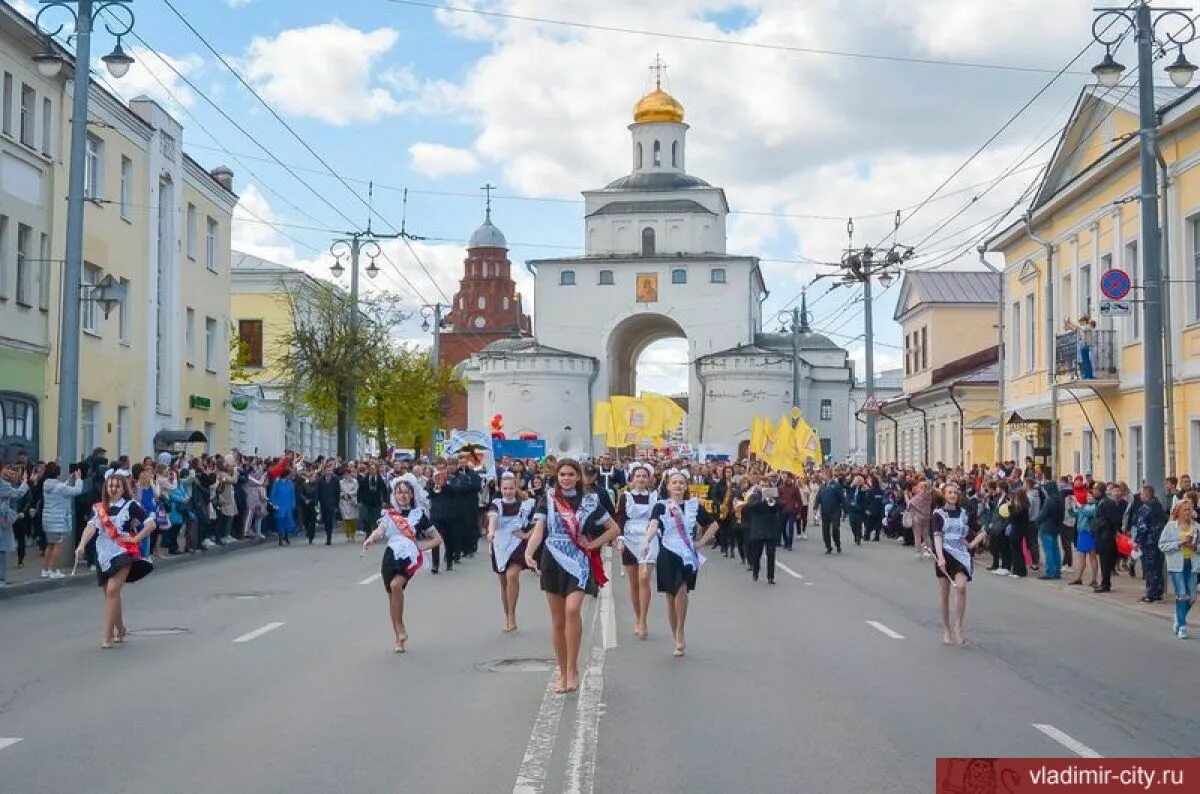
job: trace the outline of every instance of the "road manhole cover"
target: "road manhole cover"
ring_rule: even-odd
[[[554,660],[545,658],[510,658],[489,661],[479,665],[477,669],[484,672],[548,672],[555,668]]]
[[[170,636],[190,633],[192,629],[181,627],[166,627],[162,628],[150,628],[129,630],[129,634],[136,637],[151,637]]]

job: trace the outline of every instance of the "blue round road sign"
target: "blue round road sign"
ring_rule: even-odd
[[[1132,286],[1130,276],[1126,271],[1114,268],[1106,271],[1102,274],[1100,286],[1102,294],[1110,300],[1123,300],[1130,292]]]

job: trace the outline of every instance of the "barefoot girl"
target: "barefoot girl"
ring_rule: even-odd
[[[106,609],[105,635],[101,647],[107,649],[124,641],[128,632],[123,621],[121,591],[125,583],[138,581],[153,571],[153,564],[143,557],[138,545],[156,529],[156,522],[133,497],[129,472],[122,470],[110,470],[106,473],[102,500],[94,505],[91,517],[82,535],[75,553],[76,560],[83,559],[88,543],[95,537],[98,566],[98,584],[104,589]]]
[[[967,585],[972,577],[972,562],[971,551],[982,539],[982,534],[968,543],[968,516],[961,503],[962,499],[958,485],[952,482],[945,486],[942,496],[944,504],[932,512],[930,526],[935,562],[935,574],[940,584],[940,609],[944,644],[963,645],[965,641],[964,620],[967,596]],[[956,593],[955,613],[954,622],[950,620],[949,595],[952,586]]]
[[[630,487],[621,494],[617,520],[622,527],[622,542],[621,559],[628,578],[635,620],[635,635],[640,639],[646,639],[648,633],[647,620],[651,597],[651,578],[659,551],[659,540],[649,541],[647,534],[652,509],[659,500],[657,492],[650,490],[652,469],[647,463],[636,463],[630,470]]]
[[[526,551],[526,565],[538,571],[537,553],[543,541],[548,554],[541,555],[540,575],[541,589],[545,592],[551,613],[553,643],[559,670],[559,681],[556,691],[560,693],[575,691],[579,686],[578,658],[582,636],[581,610],[584,592],[596,593],[607,581],[598,551],[617,536],[620,530],[617,524],[601,507],[597,492],[582,493],[582,469],[576,461],[564,458],[558,462],[555,474],[556,484],[539,502],[535,509],[533,530]]]
[[[666,484],[667,498],[653,507],[649,529],[649,542],[661,537],[661,546],[657,561],[657,590],[667,596],[668,616],[675,642],[674,657],[683,657],[686,648],[685,631],[689,592],[695,588],[699,569],[705,560],[698,550],[711,543],[718,530],[717,520],[693,498],[689,498],[687,471],[673,470],[667,473]],[[701,529],[704,533],[697,542],[693,537]]]
[[[529,534],[528,530],[535,504],[534,500],[521,498],[516,477],[511,473],[505,473],[500,480],[500,498],[492,501],[488,508],[487,539],[491,549],[492,564],[499,580],[502,606],[505,616],[505,634],[517,631],[516,613],[519,594],[519,578],[522,571],[526,569],[525,554]]]
[[[395,637],[394,652],[405,653],[407,637],[404,621],[404,590],[411,579],[421,568],[430,568],[430,556],[424,553],[439,546],[443,540],[424,511],[415,506],[412,486],[404,480],[397,480],[393,488],[390,508],[383,512],[375,530],[364,540],[363,553],[377,540],[384,539],[387,545],[381,564],[381,573],[383,584],[389,596],[389,610]]]

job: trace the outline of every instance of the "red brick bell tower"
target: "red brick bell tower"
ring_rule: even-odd
[[[463,274],[440,336],[440,358],[443,364],[457,365],[494,341],[515,336],[529,336],[533,333],[530,317],[523,313],[521,297],[512,278],[506,239],[503,234],[492,222],[490,212],[490,193],[493,187],[486,184],[487,199],[484,223],[470,236]],[[450,429],[467,429],[467,398],[464,393],[451,397],[443,424]]]

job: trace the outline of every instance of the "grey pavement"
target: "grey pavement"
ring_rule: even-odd
[[[361,558],[355,546],[265,546],[158,573],[126,589],[126,621],[135,635],[124,648],[100,650],[102,600],[97,587],[76,587],[0,602],[0,791],[7,792],[644,792],[932,791],[934,758],[940,755],[1071,756],[1084,747],[1104,756],[1192,756],[1200,754],[1194,687],[1200,640],[1180,642],[1163,620],[1039,583],[979,575],[970,590],[967,648],[941,646],[932,565],[885,541],[826,557],[811,539],[778,558],[803,579],[779,570],[776,586],[752,582],[740,564],[711,553],[691,603],[687,657],[673,659],[662,598],[655,598],[648,641],[634,640],[625,579],[614,575],[610,595],[586,601],[582,692],[565,698],[547,694],[548,614],[533,575],[524,576],[517,635],[504,635],[495,579],[483,554],[451,573],[419,575],[408,588],[409,654],[392,654],[384,591],[377,578],[378,548]],[[234,640],[279,622],[278,627],[240,644]]]

